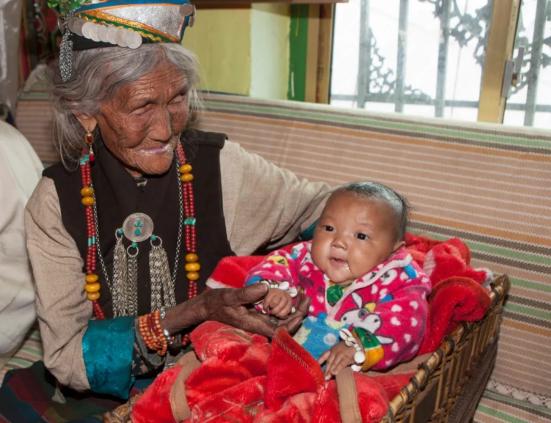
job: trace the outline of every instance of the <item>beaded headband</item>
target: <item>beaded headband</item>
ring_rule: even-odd
[[[58,11],[60,18],[59,25],[63,35],[60,47],[60,56],[59,63],[62,80],[66,81],[70,79],[72,74],[72,51],[98,47],[117,46],[135,49],[145,42],[169,42],[178,43],[182,40],[185,28],[193,25],[195,14],[195,7],[187,0],[49,0],[48,6]]]

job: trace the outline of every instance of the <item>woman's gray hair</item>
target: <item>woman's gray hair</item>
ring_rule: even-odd
[[[358,195],[368,198],[372,198],[384,201],[389,205],[394,212],[396,221],[395,236],[395,241],[400,241],[404,238],[409,218],[409,213],[410,207],[406,198],[391,188],[381,183],[370,181],[365,182],[355,182],[347,184],[336,189],[332,195],[342,192],[352,192]]]
[[[159,63],[166,61],[176,66],[186,77],[188,84],[188,98],[190,113],[187,126],[191,127],[197,123],[197,112],[202,107],[197,91],[199,80],[198,63],[193,53],[178,44],[168,43],[142,44],[138,49],[118,47],[106,47],[73,52],[73,76],[68,82],[62,82],[58,67],[52,68],[50,75],[54,108],[53,119],[54,141],[65,166],[69,168],[75,166],[85,145],[85,130],[77,119],[75,113],[86,115],[94,115],[98,113],[102,103],[110,98],[121,86],[135,81],[153,70]]]

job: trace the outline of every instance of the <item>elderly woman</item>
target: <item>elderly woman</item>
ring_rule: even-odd
[[[262,285],[239,290],[204,290],[206,279],[223,256],[250,254],[260,247],[269,247],[291,241],[313,222],[329,189],[326,185],[303,180],[228,141],[224,135],[192,129],[197,116],[197,64],[192,54],[177,43],[144,43],[135,48],[107,46],[85,40],[86,28],[69,22],[61,49],[60,69],[53,74],[55,140],[61,153],[62,162],[47,169],[28,204],[26,218],[29,252],[36,281],[37,311],[44,348],[44,364],[61,385],[126,398],[136,378],[159,370],[173,362],[188,343],[187,332],[204,320],[217,320],[270,336],[277,324],[294,326],[306,312],[307,301],[290,320],[274,323],[244,307],[262,298],[267,291]],[[67,32],[71,35],[72,55],[67,56]]]

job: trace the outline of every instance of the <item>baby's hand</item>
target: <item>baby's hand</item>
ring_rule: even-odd
[[[267,294],[262,303],[264,309],[266,313],[273,315],[279,318],[283,318],[289,315],[292,311],[293,305],[291,296],[287,292],[277,288],[270,288]]]
[[[339,342],[338,344],[334,345],[331,349],[327,351],[319,358],[318,362],[322,365],[326,362],[325,375],[325,379],[328,380],[333,376],[337,375],[339,371],[355,363],[354,359],[355,351],[354,347],[348,346],[343,342]]]

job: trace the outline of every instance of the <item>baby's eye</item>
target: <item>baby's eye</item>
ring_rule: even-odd
[[[332,232],[334,231],[334,227],[330,225],[323,225],[322,228],[327,232]]]
[[[356,234],[356,238],[360,240],[366,240],[368,239],[368,235],[364,233],[360,233],[362,232]]]

